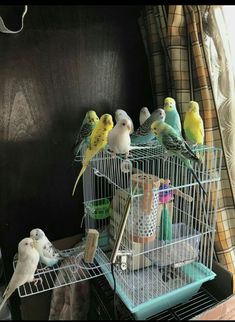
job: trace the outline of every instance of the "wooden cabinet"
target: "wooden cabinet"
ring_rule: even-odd
[[[99,115],[106,112],[113,114],[116,108],[124,108],[133,116],[135,124],[138,125],[138,115],[140,107],[147,105],[152,110],[152,98],[147,59],[138,24],[141,6],[112,5],[102,6],[89,5],[85,6],[59,6],[29,5],[24,22],[24,29],[18,34],[0,34],[0,152],[0,242],[5,266],[6,280],[8,281],[12,273],[12,259],[17,249],[18,242],[28,235],[32,228],[41,227],[51,240],[62,238],[84,231],[80,227],[83,211],[82,180],[73,199],[71,195],[74,182],[79,169],[79,165],[72,166],[73,155],[71,149],[78,129],[86,111],[91,108],[95,109]],[[21,22],[22,6],[0,6],[0,14],[9,28],[17,30]],[[13,298],[18,303],[18,297],[14,294]]]

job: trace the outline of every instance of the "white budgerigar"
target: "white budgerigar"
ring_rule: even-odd
[[[42,229],[36,228],[30,231],[30,237],[33,239],[34,245],[40,256],[40,262],[46,265],[44,268],[53,266],[66,257],[72,256],[71,255],[71,253],[63,253],[59,250],[55,248],[51,242],[50,242],[45,234]]]
[[[116,124],[119,120],[123,119],[127,119],[130,120],[131,124],[131,127],[130,134],[134,132],[134,127],[133,122],[132,120],[126,112],[122,109],[117,109],[115,112],[115,118]]]
[[[111,151],[116,154],[125,154],[126,158],[129,154],[130,146],[131,142],[130,137],[131,125],[131,121],[128,119],[120,119],[116,124],[113,129],[109,132],[108,137],[108,144]]]
[[[42,278],[37,279],[33,278],[38,265],[39,259],[39,252],[35,249],[33,241],[31,238],[23,238],[18,245],[18,258],[15,270],[9,283],[3,295],[2,301],[0,305],[0,312],[4,305],[7,300],[16,289],[27,282],[31,282],[35,281],[35,283]]]
[[[139,114],[139,122],[140,126],[149,118],[151,114],[150,113],[148,108],[146,107],[142,107]]]

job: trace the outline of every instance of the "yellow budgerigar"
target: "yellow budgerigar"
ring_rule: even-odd
[[[195,101],[190,101],[187,109],[183,125],[186,137],[186,140],[194,145],[203,145],[204,143],[204,128],[203,121],[200,115],[199,110],[199,104]]]
[[[103,114],[100,119],[96,126],[92,132],[90,137],[89,139],[89,143],[85,152],[83,161],[83,165],[81,170],[74,185],[72,195],[74,195],[76,188],[80,178],[85,171],[88,165],[90,160],[105,147],[107,143],[107,139],[109,131],[113,128],[113,123],[112,116],[109,114]]]

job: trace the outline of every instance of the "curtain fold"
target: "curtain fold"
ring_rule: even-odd
[[[221,147],[223,152],[221,181],[219,184],[217,220],[216,229],[215,248],[218,259],[225,267],[235,275],[235,236],[234,193],[233,189],[235,185],[231,173],[235,173],[235,165],[231,166],[232,162],[227,147],[228,142],[226,126],[224,120],[224,110],[218,102],[218,87],[214,84],[219,81],[229,89],[229,80],[224,71],[217,72],[218,79],[211,78],[211,68],[217,64],[217,68],[227,64],[221,49],[222,44],[217,42],[221,37],[214,36],[215,47],[217,46],[219,62],[213,63],[205,42],[206,36],[214,34],[215,30],[210,30],[207,24],[207,34],[203,31],[207,21],[213,18],[213,10],[207,10],[214,7],[220,10],[221,6],[172,5],[168,5],[168,13],[164,4],[155,6],[146,6],[139,20],[140,28],[149,62],[150,74],[151,75],[155,108],[162,108],[164,98],[168,96],[174,97],[182,120],[184,119],[187,104],[191,100],[198,101],[200,108],[200,113],[204,121],[205,135],[205,144],[209,146]],[[232,159],[235,160],[235,148]],[[228,102],[229,94],[225,93]],[[235,143],[235,133],[233,139]],[[230,144],[232,139],[230,134]]]

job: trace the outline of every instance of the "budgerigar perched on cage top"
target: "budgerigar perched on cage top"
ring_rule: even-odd
[[[74,155],[76,156],[79,152],[83,146],[84,143],[87,143],[88,139],[99,120],[99,118],[96,113],[95,111],[91,110],[87,112],[80,128],[79,131],[75,144],[73,146]]]
[[[149,118],[151,114],[150,113],[148,107],[142,107],[139,113],[139,122],[140,126]]]
[[[195,145],[203,145],[204,143],[204,128],[203,121],[200,115],[199,110],[199,105],[198,103],[194,101],[190,101],[188,104],[187,110],[185,115],[183,127],[185,132],[186,138],[189,142]]]
[[[129,120],[131,126],[130,130],[130,134],[134,132],[134,127],[132,119],[130,117],[125,110],[121,109],[117,109],[115,112],[115,118],[116,122],[117,122],[122,119],[126,119]]]
[[[115,154],[125,154],[126,159],[127,158],[129,154],[130,147],[131,141],[130,139],[131,123],[129,119],[120,119],[116,124],[113,129],[111,129],[108,135],[108,145],[111,151]]]
[[[179,157],[188,169],[192,174],[202,190],[206,195],[206,192],[192,167],[190,160],[195,161],[200,163],[201,162],[199,158],[197,156],[191,149],[184,139],[175,131],[175,129],[168,124],[163,121],[155,121],[151,126],[152,131],[156,134],[157,137],[169,153]]]
[[[99,121],[94,129],[91,134],[88,147],[86,149],[82,168],[78,176],[73,189],[72,195],[74,195],[76,188],[80,178],[85,171],[90,160],[107,145],[107,139],[109,131],[113,128],[113,123],[112,116],[109,114],[105,114],[103,115],[102,115]]]
[[[180,117],[176,107],[176,103],[174,99],[170,97],[168,97],[164,99],[164,109],[166,113],[166,115],[165,122],[174,128],[178,135],[181,136],[182,134],[182,127]]]
[[[165,120],[165,114],[164,110],[160,109],[156,109],[147,119],[136,131],[131,134],[131,144],[133,145],[137,144],[141,144],[141,145],[149,143],[155,138],[154,134],[151,130],[151,126],[154,121],[159,120]]]

